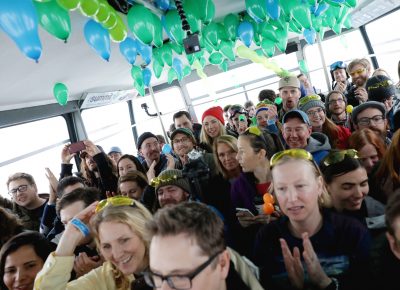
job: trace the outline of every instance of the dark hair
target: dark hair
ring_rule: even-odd
[[[274,90],[266,89],[260,91],[258,97],[259,102],[260,102],[266,99],[271,100],[269,101],[274,102],[277,96]]]
[[[190,115],[189,112],[185,111],[180,111],[176,112],[173,116],[173,120],[175,123],[175,119],[179,118],[183,116],[186,116],[189,120],[193,120],[192,119]]]
[[[36,184],[34,180],[33,176],[27,173],[18,172],[14,174],[10,176],[9,176],[6,185],[7,183],[7,189],[11,182],[16,180],[23,179],[27,180],[29,184],[34,185],[32,184]]]
[[[247,138],[249,141],[250,145],[253,149],[255,153],[258,153],[263,148],[266,152],[266,156],[269,160],[275,153],[284,149],[282,144],[279,139],[280,138],[276,135],[271,133],[267,133],[266,131],[262,130],[260,130],[262,135],[258,136],[254,134],[250,133],[250,131],[246,131],[238,137]]]
[[[60,211],[67,206],[78,201],[82,201],[86,207],[93,203],[95,201],[99,200],[101,195],[100,191],[96,188],[92,187],[87,187],[83,188],[78,188],[70,192],[65,194],[57,201],[56,208],[57,215],[60,216]]]
[[[18,217],[7,210],[7,209],[0,207],[0,248],[1,248],[3,244],[7,242],[10,238],[24,230],[24,228],[21,221],[17,218]],[[3,278],[1,277],[0,277],[1,280]]]
[[[321,171],[323,174],[324,179],[327,184],[330,184],[333,180],[334,178],[345,174],[355,170],[359,168],[365,168],[362,164],[360,159],[351,157],[347,155],[345,155],[342,161],[329,165],[325,165],[324,162],[321,162],[320,167]],[[334,154],[342,151],[340,150],[331,150],[329,154]]]
[[[148,181],[146,175],[141,172],[137,170],[134,171],[130,172],[129,171],[126,175],[119,177],[118,182],[118,192],[121,183],[130,181],[135,182],[136,182],[139,187],[143,189],[148,185]]]
[[[85,186],[84,180],[78,177],[74,176],[69,176],[62,178],[59,182],[57,186],[57,196],[60,197],[62,196],[66,187],[74,185],[80,183]]]
[[[225,107],[224,105],[223,112],[227,112],[231,107],[233,105],[226,105]]]
[[[345,103],[345,106],[347,106],[347,100],[346,96],[340,91],[334,90],[330,92],[329,92],[327,96],[326,95],[325,105],[327,118],[328,117],[330,118],[332,114],[331,113],[329,109],[329,103],[331,95],[336,93],[337,94],[341,95]]]
[[[254,106],[254,103],[250,100],[246,101],[244,104],[244,108],[246,109],[252,106]]]
[[[89,169],[85,161],[86,160],[82,160],[80,164],[80,172],[85,180],[85,184],[88,186],[96,186],[97,183],[96,180],[97,179],[95,173],[90,170]],[[111,169],[112,173],[117,176],[118,172],[113,160],[112,160],[104,151],[98,154],[103,154],[106,161],[107,166]],[[101,147],[98,144],[97,147]],[[97,167],[97,162],[96,165]]]
[[[12,238],[6,243],[2,246],[0,253],[0,283],[1,289],[7,289],[4,284],[3,279],[4,275],[4,271],[6,259],[11,253],[16,252],[20,248],[24,246],[32,246],[37,256],[38,256],[45,262],[49,254],[53,251],[55,247],[41,234],[37,232],[33,231],[27,231],[17,235]]]
[[[299,77],[305,76],[303,73],[301,73],[297,75],[297,78],[301,78]]]
[[[146,175],[146,172],[143,166],[137,157],[134,156],[129,154],[123,154],[118,161],[117,166],[118,178],[119,176],[119,172],[118,167],[119,169],[119,163],[124,159],[128,159],[132,161],[135,165],[137,170],[141,172]]]
[[[395,233],[395,231],[393,225],[395,219],[400,216],[400,191],[397,191],[389,197],[385,210],[385,220],[387,228],[387,230],[393,237]]]
[[[146,226],[149,229],[152,236],[166,236],[184,234],[195,239],[198,245],[204,254],[210,256],[225,249],[224,232],[224,224],[214,211],[204,204],[197,202],[187,202],[159,209],[155,215],[153,220],[149,221]]]
[[[157,136],[156,134],[157,140],[158,138],[159,143],[166,143],[166,141],[163,135],[159,134]]]

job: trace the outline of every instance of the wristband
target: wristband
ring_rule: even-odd
[[[88,227],[79,219],[78,218],[74,218],[69,222],[73,225],[81,232],[84,236],[85,237],[89,236],[90,232]]]
[[[339,290],[339,282],[336,278],[330,277],[329,278],[333,281],[323,290]]]

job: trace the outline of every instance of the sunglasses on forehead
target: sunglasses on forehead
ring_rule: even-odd
[[[335,62],[330,65],[330,69],[331,71],[335,71],[337,69],[344,69],[348,66],[342,61],[337,61]]]
[[[290,149],[278,152],[273,155],[270,160],[270,164],[271,168],[275,166],[282,158],[286,156],[291,157],[296,159],[300,159],[307,160],[313,162],[313,158],[311,153],[303,149],[293,148],[295,149]]]
[[[97,213],[101,211],[105,208],[109,206],[135,206],[136,204],[135,200],[124,196],[113,196],[115,197],[108,198],[100,201],[96,207],[95,212]]]
[[[345,158],[346,156],[352,158],[358,159],[359,158],[357,150],[353,149],[346,149],[348,150],[336,151],[331,151],[322,161],[325,166],[329,166],[342,162]]]

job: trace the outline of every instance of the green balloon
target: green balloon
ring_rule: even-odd
[[[234,46],[234,43],[230,41],[221,41],[220,48],[220,52],[231,61],[235,61],[235,55],[233,50]]]
[[[81,0],[80,4],[80,8],[81,12],[84,16],[91,17],[97,14],[97,13],[99,9],[99,2],[96,0]]]
[[[127,17],[128,21],[128,25],[134,36],[138,39],[143,43],[149,45],[152,43],[154,35],[155,28],[154,27],[155,23],[155,19],[151,11],[142,5],[138,4],[134,4],[129,10]]]
[[[351,14],[348,14],[343,23],[343,26],[348,29],[352,28],[352,23]]]
[[[159,47],[163,45],[163,29],[162,24],[160,20],[156,15],[152,13],[153,17],[153,42],[156,47]]]
[[[301,25],[303,27],[307,29],[310,29],[312,25],[311,18],[311,13],[309,7],[301,4],[300,5],[296,5],[292,10],[292,15],[294,19],[298,21]]]
[[[218,31],[218,24],[213,22],[208,25],[204,27],[202,33],[205,38],[214,49],[218,49],[219,40]]]
[[[273,57],[275,53],[275,42],[270,39],[266,38],[264,38],[261,43],[261,46],[264,53],[266,55],[269,57]]]
[[[176,79],[177,79],[177,75],[174,69],[170,68],[172,69],[169,69],[168,74],[168,84],[171,84],[175,78]]]
[[[168,43],[159,48],[161,49],[158,51],[160,52],[160,56],[163,62],[164,64],[165,62],[168,66],[172,66],[172,49],[170,44]]]
[[[226,60],[224,60],[219,66],[220,69],[225,72],[228,71],[228,61]]]
[[[346,0],[345,5],[349,7],[354,8],[357,6],[357,0]]]
[[[190,65],[192,65],[196,59],[194,55],[195,54],[185,54],[188,61]]]
[[[73,10],[78,8],[80,3],[80,0],[56,0],[59,5],[63,8],[67,10]]]
[[[199,62],[203,69],[205,67],[206,63],[206,59],[203,57],[202,56],[199,60]]]
[[[185,12],[186,18],[190,26],[190,31],[193,33],[199,32],[201,27],[202,23],[199,17],[195,12],[196,8],[191,2],[194,2],[192,1],[186,1],[184,2],[183,3],[183,7]]]
[[[63,106],[67,104],[68,100],[68,90],[65,84],[61,83],[56,83],[53,88],[53,93],[55,98],[59,104]]]
[[[326,11],[324,16],[325,16],[322,21],[323,21],[323,25],[326,27],[333,28],[336,22],[336,15],[335,17],[336,11],[333,10],[338,7],[330,6]]]
[[[292,16],[292,12],[293,8],[297,6],[299,4],[297,0],[282,0],[284,1],[280,1],[280,5],[285,15],[290,18]]]
[[[218,36],[220,40],[229,40],[226,29],[225,28],[223,24],[221,23],[217,23],[218,31]]]
[[[176,43],[172,43],[171,41],[170,45],[173,51],[177,52],[176,53],[180,55],[182,54],[184,49],[183,46],[184,45],[180,45]]]
[[[101,2],[99,4],[99,9],[97,13],[94,17],[94,21],[95,20],[100,23],[102,23],[108,19],[110,11],[110,7],[106,4]]]
[[[134,86],[135,88],[141,96],[144,96],[145,94],[145,89],[144,84],[140,84],[136,82],[134,82]]]
[[[133,81],[134,79],[135,86],[136,88],[136,83],[139,87],[144,86],[143,76],[141,68],[138,66],[133,65],[131,69],[131,74]]]
[[[231,13],[226,16],[225,16],[224,20],[223,20],[226,31],[227,37],[232,41],[236,40],[237,36],[237,28],[239,24],[239,16]]]
[[[289,31],[296,33],[301,33],[303,28],[293,17],[289,23]]]
[[[276,30],[277,38],[278,36],[278,41],[276,44],[277,48],[282,52],[285,52],[287,44],[288,38],[288,24],[284,25],[286,26],[285,28]]]
[[[68,11],[62,8],[56,1],[44,2],[39,2],[33,1],[34,5],[35,5],[40,25],[48,32],[52,35],[59,39],[66,41],[70,34],[71,28],[70,17]]]
[[[183,3],[184,11],[188,11],[205,24],[207,24],[211,22],[214,17],[215,13],[215,6],[212,0],[187,0]]]
[[[248,13],[256,18],[257,18],[262,21],[261,22],[265,21],[267,17],[267,13],[266,9],[267,9],[265,0],[245,0],[245,4],[247,12]]]
[[[126,27],[122,20],[118,21],[117,20],[117,24],[114,28],[110,29],[109,30],[110,37],[112,41],[116,42],[120,42],[124,40],[127,36],[128,32]]]
[[[316,32],[320,32],[322,25],[322,19],[321,17],[317,17],[314,15],[311,16],[312,24],[312,25],[314,29]]]
[[[182,44],[186,34],[182,28],[182,23],[179,15],[177,11],[178,10],[169,10],[165,15],[164,17],[165,29],[170,33],[168,34],[172,36],[172,40],[179,44]]]
[[[185,66],[183,70],[183,76],[185,77],[189,75],[190,75],[192,70],[190,66]]]
[[[223,55],[219,52],[216,52],[212,53],[209,57],[209,62],[212,64],[217,65],[221,64],[224,59]]]
[[[161,64],[159,60],[158,60],[153,57],[153,70],[154,74],[157,79],[160,77],[163,69],[163,65]]]
[[[260,27],[261,35],[263,38],[267,38],[275,42],[278,40],[276,35],[275,30],[273,26],[267,22],[263,22]]]
[[[308,66],[305,60],[300,60],[298,64],[299,64],[299,68],[301,72],[306,73],[310,72],[309,71]]]
[[[110,11],[109,14],[108,18],[103,22],[102,23],[102,24],[105,28],[110,29],[114,28],[117,24],[117,15],[115,11]]]

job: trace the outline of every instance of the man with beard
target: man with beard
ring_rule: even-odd
[[[282,100],[282,107],[278,113],[279,118],[281,121],[286,112],[290,111],[297,108],[298,102],[300,98],[301,94],[300,86],[300,82],[296,76],[287,76],[280,79],[279,84],[279,93]]]
[[[389,132],[386,130],[387,126],[386,112],[384,104],[379,102],[373,101],[369,101],[358,106],[353,110],[352,115],[352,120],[355,130],[360,130],[364,128],[369,128],[375,132],[384,139],[386,146],[390,145],[391,142]]]
[[[39,196],[36,184],[32,175],[25,173],[15,173],[8,178],[7,183],[8,192],[12,198],[12,201],[0,196],[0,206],[9,209],[20,218],[25,229],[39,231],[41,217],[47,201],[46,199]]]
[[[160,173],[162,174],[152,180],[150,185],[155,187],[155,190],[159,204],[160,208],[162,208],[169,205],[178,204],[182,202],[188,201],[190,197],[190,185],[187,179],[183,177],[182,172],[176,169],[168,169]]]
[[[159,143],[157,136],[150,132],[145,132],[141,135],[140,135],[137,141],[137,147],[139,154],[144,158],[142,164],[147,172],[148,179],[150,180],[155,177],[156,177],[164,170],[175,166],[173,158],[171,155],[167,157],[166,155],[161,155]]]
[[[346,95],[348,103],[353,106],[357,106],[360,104],[365,103],[368,99],[368,95],[367,91],[365,87],[368,79],[371,73],[371,64],[367,59],[363,58],[364,59],[356,59],[349,63],[347,70],[352,79],[353,86],[348,92],[348,94]]]
[[[336,125],[340,125],[345,127],[350,128],[349,116],[348,115],[346,111],[347,100],[345,96],[342,92],[335,90],[333,91],[332,91],[327,95],[325,104],[327,115]]]
[[[196,145],[195,138],[192,131],[186,128],[177,128],[171,135],[171,141],[173,149],[175,154],[180,159],[176,163],[175,168],[179,169],[183,169],[183,168],[189,161],[188,153],[195,149]],[[207,165],[210,170],[212,176],[217,174],[215,164],[212,153],[203,153],[202,156],[203,160]]]

